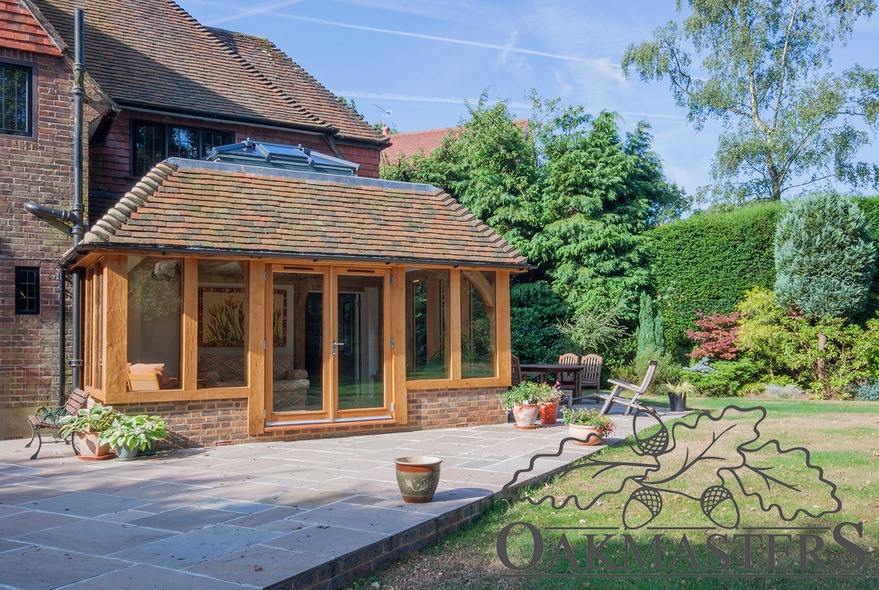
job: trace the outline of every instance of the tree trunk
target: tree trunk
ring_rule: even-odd
[[[831,394],[829,382],[825,379],[825,360],[823,355],[827,342],[827,338],[825,333],[819,331],[818,336],[818,349],[819,355],[816,364],[816,375],[818,380],[823,386],[825,399],[829,398]]]

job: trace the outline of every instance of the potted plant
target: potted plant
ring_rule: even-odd
[[[503,407],[507,410],[512,412],[516,422],[515,428],[525,428],[529,429],[538,428],[536,423],[539,412],[538,402],[544,390],[550,387],[545,384],[540,384],[529,381],[522,381],[521,383],[498,395]]]
[[[562,398],[560,387],[557,381],[554,386],[550,387],[544,384],[539,390],[538,394],[539,396],[538,400],[540,421],[542,425],[551,425],[556,423],[559,405]]]
[[[683,380],[675,382],[667,382],[665,385],[669,400],[669,412],[682,412],[686,411],[686,403],[688,395],[696,393],[696,388],[688,381]]]
[[[153,454],[157,441],[167,436],[165,421],[155,416],[149,416],[145,414],[132,416],[122,414],[116,416],[111,426],[101,433],[100,440],[116,448],[117,458],[125,460],[134,458],[139,454]]]
[[[72,442],[76,456],[83,460],[101,460],[113,457],[109,444],[99,440],[100,434],[111,426],[115,416],[112,406],[104,406],[100,404],[96,404],[87,408],[81,408],[76,414],[72,414],[62,417],[59,423],[61,424],[60,433],[63,437],[73,436]]]
[[[432,500],[439,482],[442,459],[429,456],[412,456],[410,457],[402,457],[395,459],[396,478],[404,503],[426,503]]]
[[[614,431],[614,423],[609,417],[601,415],[597,409],[584,409],[562,408],[562,419],[569,426],[569,436],[575,439],[575,444],[592,446],[602,444],[604,438]]]

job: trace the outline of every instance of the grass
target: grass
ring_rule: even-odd
[[[787,522],[774,510],[764,512],[757,497],[745,496],[735,483],[729,484],[741,518],[738,530],[723,529],[708,520],[698,500],[703,490],[716,482],[716,469],[694,466],[669,482],[659,483],[661,470],[645,483],[663,489],[661,513],[642,528],[623,529],[622,514],[631,524],[652,514],[636,502],[627,508],[628,499],[638,484],[631,480],[620,493],[606,495],[586,511],[571,505],[555,510],[546,502],[536,506],[527,501],[499,502],[474,525],[428,549],[357,582],[350,588],[613,588],[617,587],[663,589],[679,588],[865,589],[877,587],[876,530],[873,520],[879,503],[875,479],[879,478],[879,443],[876,438],[879,403],[849,402],[691,398],[689,406],[719,415],[727,405],[766,407],[767,417],[758,425],[761,443],[744,445],[748,450],[774,438],[783,450],[802,446],[810,451],[810,464],[823,467],[823,478],[836,485],[835,495],[841,504],[837,513],[826,512],[837,507],[829,485],[820,481],[817,470],[807,468],[803,453],[777,454],[770,445],[762,453],[746,454],[748,462],[779,480],[797,486],[793,489],[775,485],[774,492],[760,488],[763,496],[775,498],[785,509],[787,519],[798,506],[819,515],[816,519],[802,514]],[[716,424],[703,420],[696,429],[674,428],[674,450],[660,456],[663,464],[682,464],[709,447],[708,456],[725,457],[722,444],[708,445],[712,433],[731,425],[747,434],[754,421],[752,414],[728,412],[724,421]],[[535,566],[520,571],[532,577],[518,576],[498,558],[498,536],[508,525],[519,522],[535,527],[545,548]],[[598,493],[596,470],[586,465],[524,494],[536,499],[549,495],[561,499],[572,495],[586,503]],[[511,528],[505,545],[511,564],[524,567],[534,554],[534,536],[523,524]],[[843,528],[844,536],[865,552],[866,564],[851,573],[832,566],[853,567],[855,554],[834,541],[832,529],[843,522],[862,523],[864,535],[862,539],[850,528]],[[644,462],[627,447],[602,450],[598,461]],[[706,540],[711,534],[727,535],[727,543],[718,543],[731,560],[725,568],[720,555],[706,548]],[[734,507],[727,501],[710,513],[722,523],[734,516]],[[768,534],[773,534],[778,566],[774,570],[768,561]],[[660,533],[659,570],[653,569],[652,540]],[[745,538],[746,532],[761,538],[752,537],[752,565],[745,562]],[[640,566],[630,545],[633,541],[645,562]],[[613,577],[621,571],[609,568],[603,561],[626,570],[624,577]],[[825,574],[853,573],[848,577],[820,577]],[[825,546],[817,550],[814,536],[820,536]],[[589,545],[604,549],[590,556]],[[791,579],[778,573],[809,575]],[[741,470],[754,479],[756,470]],[[693,426],[695,415],[682,421]],[[820,532],[802,527],[826,527]],[[613,536],[602,546],[606,533]]]

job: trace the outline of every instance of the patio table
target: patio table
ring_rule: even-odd
[[[549,374],[553,375],[555,379],[558,379],[561,373],[571,373],[574,377],[574,381],[571,394],[568,398],[568,406],[571,407],[573,403],[573,399],[581,397],[581,378],[586,365],[572,364],[544,363],[546,364],[520,364],[522,376],[533,375],[538,376],[540,384],[546,382]]]

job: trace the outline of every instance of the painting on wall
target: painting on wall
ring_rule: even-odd
[[[198,346],[203,347],[244,347],[246,313],[244,288],[232,288],[199,287],[198,304],[199,321],[198,326]],[[273,294],[273,309],[272,318],[273,346],[278,347],[287,347],[287,290],[275,290]]]

